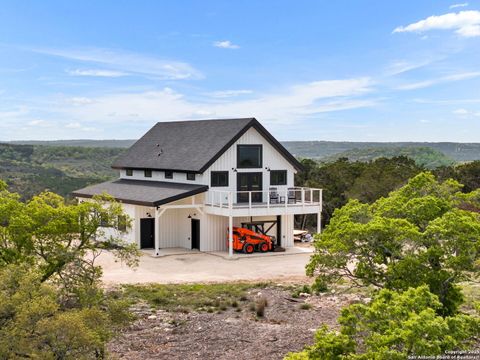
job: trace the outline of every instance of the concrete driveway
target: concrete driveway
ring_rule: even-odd
[[[103,279],[106,284],[163,283],[225,282],[232,281],[261,281],[270,280],[286,282],[296,282],[305,280],[305,266],[311,256],[311,252],[302,251],[286,253],[281,255],[274,253],[253,257],[244,256],[231,259],[219,255],[200,252],[181,252],[155,258],[147,253],[142,254],[138,268],[132,269],[117,261],[110,252],[103,252],[97,260],[97,264],[101,265],[103,269]]]

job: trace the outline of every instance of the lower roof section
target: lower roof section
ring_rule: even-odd
[[[106,193],[112,196],[118,201],[131,204],[147,206],[157,206],[168,203],[201,193],[208,190],[208,186],[204,185],[187,184],[168,182],[149,181],[124,179],[120,179],[93,185],[72,192],[72,196],[90,198],[96,195],[101,195]]]

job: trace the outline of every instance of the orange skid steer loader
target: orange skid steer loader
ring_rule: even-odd
[[[260,234],[248,229],[239,227],[233,227],[233,250],[250,254],[256,251],[263,252],[272,251],[274,246],[271,236]],[[227,247],[228,245],[228,234],[227,236]]]

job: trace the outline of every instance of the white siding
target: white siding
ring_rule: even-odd
[[[227,238],[228,218],[226,217],[206,214],[200,218],[200,224],[201,232],[200,241],[200,251],[227,251]]]
[[[281,245],[286,248],[295,246],[294,245],[294,239],[293,235],[294,225],[294,215],[282,215],[281,218],[281,230],[282,234]]]
[[[294,179],[295,169],[287,159],[279,152],[254,128],[251,128],[244,134],[204,172],[204,180],[206,184],[210,185],[210,175],[211,171],[229,171],[229,187],[215,187],[211,190],[232,191],[237,191],[237,173],[231,169],[235,169],[239,172],[262,172],[263,190],[268,190],[270,186],[270,173],[266,168],[273,170],[287,170],[287,185],[283,186],[276,186],[280,191],[284,191],[288,187],[294,187]],[[246,169],[237,169],[237,144],[262,144],[263,161],[262,168]]]
[[[120,172],[120,178],[125,179],[135,180],[156,181],[193,184],[207,184],[205,179],[204,174],[196,174],[195,181],[189,180],[186,179],[186,172],[173,172],[173,179],[165,179],[165,172],[157,170],[152,170],[152,177],[144,177],[144,170],[133,170],[133,176],[126,176],[126,170],[122,169]]]
[[[210,185],[211,175],[211,171],[229,171],[229,187],[214,187],[213,190],[232,191],[237,191],[237,171],[238,172],[262,172],[263,183],[262,186],[263,190],[267,190],[270,186],[270,173],[266,168],[273,170],[287,170],[287,185],[283,186],[277,186],[279,191],[283,191],[288,187],[294,187],[294,175],[296,171],[294,167],[287,161],[283,155],[279,152],[254,128],[251,128],[243,135],[224,153],[202,174],[196,174],[195,181],[186,180],[186,173],[174,172],[173,179],[165,179],[164,171],[152,170],[152,178],[145,178],[143,170],[133,170],[133,176],[126,176],[126,170],[120,170],[120,178],[136,180],[159,181],[194,184]],[[251,144],[262,145],[262,151],[263,163],[261,168],[247,169],[238,169],[237,168],[237,144]],[[237,169],[236,172],[231,169]]]
[[[125,179],[169,182],[210,185],[211,171],[229,171],[229,187],[214,187],[212,190],[231,191],[237,191],[237,172],[262,172],[263,182],[262,187],[265,192],[270,188],[270,170],[287,170],[287,186],[276,186],[281,193],[288,187],[294,187],[294,179],[295,169],[255,128],[251,128],[246,132],[202,174],[196,174],[196,181],[186,180],[186,173],[174,172],[173,179],[165,179],[164,171],[152,170],[152,178],[145,178],[143,170],[133,170],[133,176],[126,176],[126,170],[120,170],[120,177]],[[159,221],[159,228],[155,230],[159,233],[160,248],[177,247],[191,248],[191,221],[188,216],[200,220],[200,251],[227,251],[227,237],[228,217],[209,214],[201,214],[194,208],[187,209],[168,209],[162,215]],[[263,158],[262,167],[257,169],[237,169],[237,148],[238,144],[261,144]],[[140,244],[140,219],[148,217],[147,212],[154,218],[156,209],[148,207],[124,204],[124,211],[133,219],[132,228],[124,237],[127,242]],[[281,215],[281,221],[282,235],[280,240],[283,247],[293,246],[293,215]],[[234,226],[240,226],[242,221],[249,221],[251,217],[238,217],[234,219]],[[192,204],[192,196],[169,204]],[[207,195],[201,194],[194,197],[196,204],[203,204]],[[277,216],[271,215],[269,216],[257,216],[252,220],[275,220]],[[276,237],[276,225],[268,232]]]

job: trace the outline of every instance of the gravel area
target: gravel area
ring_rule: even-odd
[[[305,267],[312,254],[307,252],[275,256],[272,252],[259,257],[244,257],[230,260],[207,253],[193,252],[156,258],[146,254],[141,255],[140,264],[135,270],[130,268],[115,259],[111,252],[105,251],[97,258],[96,263],[103,268],[103,281],[106,285],[125,284],[156,283],[164,284],[171,283],[199,283],[245,281],[259,281],[292,278],[301,281],[306,278]]]
[[[255,289],[249,292],[246,300],[239,302],[237,307],[230,307],[224,311],[216,313],[200,312],[180,313],[151,309],[149,305],[140,303],[132,308],[138,318],[132,325],[122,331],[109,345],[109,352],[114,359],[144,360],[149,359],[234,359],[239,360],[266,359],[282,359],[288,352],[301,350],[305,345],[312,343],[315,330],[323,324],[335,327],[338,314],[342,307],[360,299],[357,295],[328,295],[320,296],[303,294],[298,298],[291,298],[291,291],[278,287],[270,287],[261,290]],[[255,300],[264,296],[268,302],[264,317],[257,317],[250,307]]]

